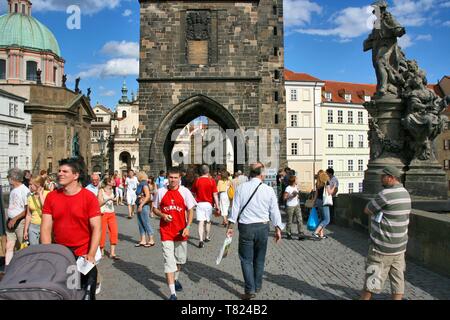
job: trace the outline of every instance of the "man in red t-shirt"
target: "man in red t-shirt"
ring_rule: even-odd
[[[196,194],[196,200],[198,204],[196,210],[196,218],[199,223],[198,231],[199,233],[199,248],[203,248],[204,226],[206,220],[206,233],[205,242],[210,242],[211,222],[211,218],[213,210],[214,203],[219,215],[220,213],[218,198],[218,194],[217,185],[215,181],[209,174],[209,167],[206,165],[202,165],[200,169],[202,176],[197,179],[194,183],[192,189],[192,193]]]
[[[70,158],[59,161],[58,181],[62,188],[51,192],[47,196],[42,210],[41,239],[41,244],[48,244],[52,243],[52,232],[53,234],[55,243],[63,245],[71,249],[74,254],[77,258],[82,256],[88,261],[95,265],[95,256],[99,245],[101,234],[101,216],[99,204],[97,199],[93,193],[83,188],[79,181],[80,177],[83,173],[84,165],[81,160]],[[86,299],[95,300],[95,295],[97,280],[97,269],[95,266],[85,275],[81,274],[81,283],[82,289],[86,290]]]
[[[178,279],[179,273],[181,269],[181,265],[186,263],[187,253],[187,241],[191,224],[193,219],[193,209],[196,203],[194,198],[189,190],[179,184],[181,177],[180,171],[175,168],[168,170],[169,183],[168,188],[165,187],[158,189],[154,203],[153,213],[161,218],[160,223],[160,230],[164,259],[165,263],[164,268],[168,285],[171,293],[169,300],[176,300],[176,291],[181,291],[182,287]]]

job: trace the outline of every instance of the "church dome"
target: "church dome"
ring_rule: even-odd
[[[42,51],[51,51],[59,57],[61,57],[59,45],[53,33],[45,26],[32,16],[19,13],[11,13],[0,16],[0,48],[7,47],[18,46],[22,48],[27,48]]]

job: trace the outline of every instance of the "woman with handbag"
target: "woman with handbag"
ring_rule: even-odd
[[[230,205],[230,199],[228,194],[228,190],[231,186],[231,182],[229,179],[229,174],[227,171],[223,171],[220,176],[221,177],[219,181],[217,183],[217,187],[219,195],[219,205],[221,214],[223,218],[223,220],[222,225],[226,227],[228,224],[228,216]]]
[[[324,233],[325,228],[330,222],[330,206],[332,206],[332,195],[335,191],[335,187],[331,187],[329,182],[329,178],[326,172],[321,169],[317,174],[316,190],[314,198],[315,206],[319,212],[322,219],[319,225],[312,235],[316,238],[321,239],[328,238]]]
[[[43,176],[38,176],[30,179],[30,187],[31,195],[28,196],[27,203],[28,203],[27,210],[27,214],[25,220],[24,234],[23,237],[25,241],[29,241],[30,245],[38,245],[40,242],[40,227],[42,219],[42,210],[44,202],[46,197],[50,191],[44,189],[46,180]]]

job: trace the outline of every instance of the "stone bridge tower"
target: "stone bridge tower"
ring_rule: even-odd
[[[279,129],[280,148],[276,151],[279,155],[279,166],[286,165],[285,134],[286,130],[284,85],[283,80],[284,56],[283,33],[283,0],[220,0],[216,1],[150,0],[140,0],[140,34],[139,116],[141,135],[139,153],[140,168],[155,174],[171,165],[171,153],[174,143],[170,139],[173,131],[202,115],[211,119],[223,129],[247,130],[252,129]],[[234,168],[246,169],[248,163]]]

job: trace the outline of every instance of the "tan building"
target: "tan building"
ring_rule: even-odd
[[[449,122],[447,122],[442,133],[438,136],[434,142],[434,147],[437,159],[440,164],[442,164],[443,168],[447,175],[448,184],[449,192],[450,197],[450,127]],[[444,76],[437,85],[431,85],[428,87],[432,89],[441,97],[443,97],[450,94],[450,76]],[[442,114],[446,116],[450,119],[450,104]]]
[[[0,85],[0,89],[4,90],[23,97],[27,99],[25,106],[25,112],[31,114],[32,133],[32,161],[31,166],[33,174],[37,174],[39,170],[46,169],[50,172],[56,172],[59,159],[65,158],[77,155],[81,156],[85,159],[87,167],[90,168],[91,162],[91,151],[90,130],[91,122],[95,117],[87,97],[66,88],[50,86],[22,84],[12,84],[8,85]]]
[[[91,168],[92,172],[100,172],[104,173],[113,171],[109,155],[111,151],[110,150],[111,121],[114,115],[114,113],[108,108],[102,105],[98,104],[93,109],[95,116],[95,118],[91,125],[91,147],[92,159]]]

